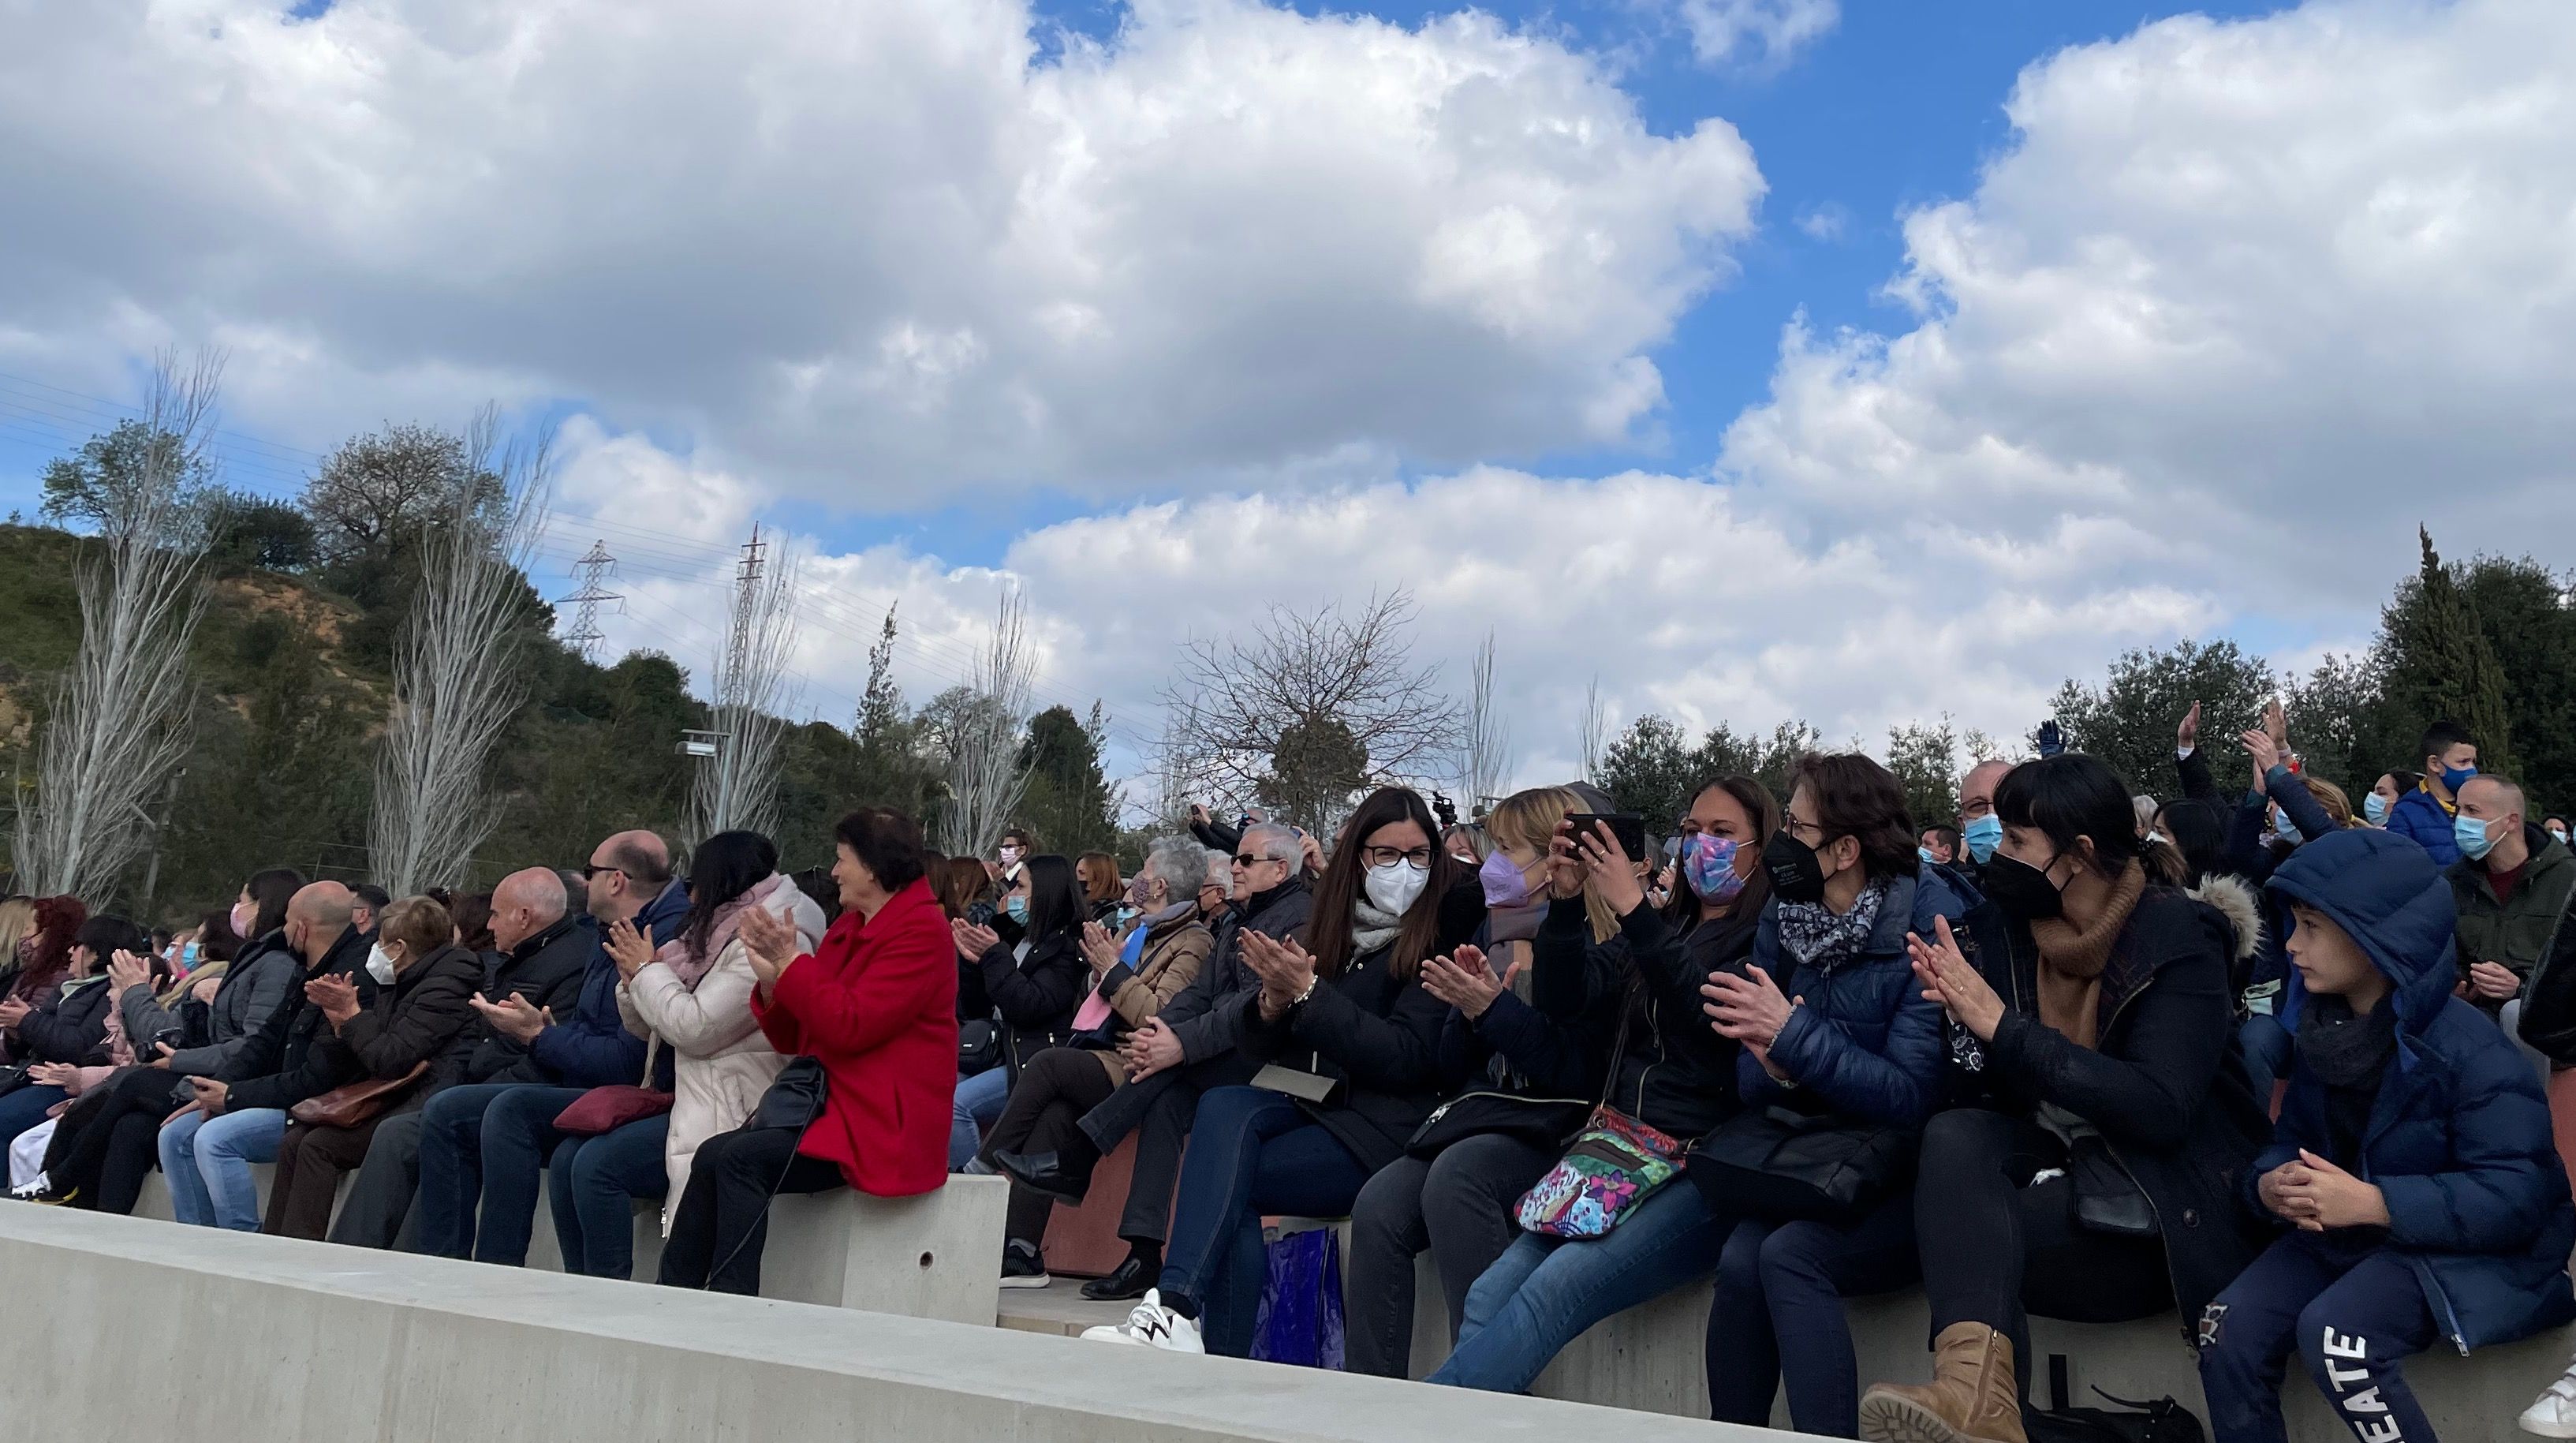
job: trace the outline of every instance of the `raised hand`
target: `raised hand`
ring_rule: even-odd
[[[2177,727],[2176,738],[2178,751],[2193,750],[2197,745],[2202,713],[2202,703],[2195,699]]]
[[[149,964],[141,957],[129,951],[120,949],[113,953],[108,965],[107,973],[113,996],[121,996],[134,986],[146,984],[150,976]]]
[[[605,937],[604,948],[624,980],[630,982],[652,961],[654,950],[649,938],[637,930],[629,919],[621,918],[611,923]]]
[[[1615,914],[1624,917],[1641,905],[1644,899],[1643,888],[1635,869],[1634,860],[1628,857],[1607,821],[1596,823],[1591,834],[1575,836],[1574,841],[1586,868],[1588,879]]]
[[[1924,998],[1941,1003],[1949,1014],[1981,1042],[1991,1042],[2006,1010],[2000,998],[1958,947],[1946,917],[1935,916],[1935,939],[1928,940],[1909,932],[1907,943],[1913,971],[1925,987]]]
[[[1510,987],[1523,965],[1516,959],[1500,977],[1493,972],[1491,959],[1477,947],[1469,945],[1459,947],[1453,957],[1434,957],[1424,961],[1421,979],[1424,989],[1440,1001],[1455,1007],[1470,1020],[1479,1019],[1500,995]]]

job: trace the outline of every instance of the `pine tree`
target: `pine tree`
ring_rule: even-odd
[[[2453,568],[2444,565],[2426,529],[2419,527],[2421,567],[2411,592],[2404,591],[2384,610],[2380,651],[2387,696],[2404,735],[2413,735],[2434,720],[2447,719],[2465,727],[2479,744],[2482,770],[2510,775],[2514,767],[2505,673]],[[2409,756],[2403,765],[2416,766],[2421,762]]]

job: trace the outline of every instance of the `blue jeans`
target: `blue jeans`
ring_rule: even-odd
[[[31,1083],[5,1096],[0,1096],[0,1155],[20,1135],[43,1121],[51,1107],[70,1096],[63,1087]]]
[[[1736,1225],[1722,1250],[1705,1348],[1713,1418],[1754,1427],[1768,1426],[1774,1393],[1785,1376],[1790,1414],[1796,1431],[1831,1437],[1856,1437],[1859,1388],[1854,1348],[1842,1298],[1903,1288],[1918,1278],[1911,1194],[1901,1192],[1847,1227],[1813,1220],[1778,1224],[1750,1219]]]
[[[1526,1392],[1556,1354],[1595,1323],[1713,1272],[1735,1221],[1715,1214],[1698,1188],[1679,1178],[1647,1197],[1609,1233],[1597,1239],[1571,1240],[1524,1233],[1469,1290],[1458,1343],[1450,1358],[1426,1381],[1497,1392]]]
[[[980,1151],[982,1134],[998,1121],[1008,1098],[1011,1069],[1005,1064],[957,1081],[948,1158],[950,1171],[962,1169]]]
[[[523,1266],[533,1224],[540,1172],[563,1135],[552,1129],[552,1119],[589,1089],[535,1084],[484,1084],[452,1087],[432,1097],[423,1110],[415,1252]]]
[[[2248,1016],[2239,1027],[2238,1048],[2258,1105],[2270,1111],[2274,1081],[2287,1076],[2293,1060],[2294,1040],[2282,1023],[2272,1015],[2256,1013]]]
[[[1267,1261],[1261,1218],[1267,1213],[1326,1218],[1347,1216],[1369,1174],[1342,1143],[1285,1095],[1244,1085],[1210,1089],[1201,1099],[1176,1189],[1176,1210],[1159,1287],[1166,1300],[1178,1298],[1198,1308],[1206,1350],[1233,1357],[1248,1357]]]
[[[180,1223],[249,1232],[260,1231],[261,1205],[250,1164],[274,1162],[288,1123],[282,1109],[249,1109],[227,1112],[211,1119],[193,1111],[161,1129],[158,1140],[160,1160],[170,1188],[175,1219]]]
[[[2413,1265],[2388,1250],[2349,1244],[2329,1234],[2292,1233],[2270,1244],[2204,1312],[2199,1324],[2200,1371],[2215,1443],[2279,1443],[2287,1436],[2279,1398],[2289,1358],[2296,1352],[2314,1384],[2355,1436],[2432,1440],[2435,1434],[2401,1373],[2401,1361],[2431,1344],[2438,1335]]]
[[[637,1199],[658,1200],[668,1193],[665,1151],[670,1119],[666,1114],[631,1122],[608,1133],[592,1136],[568,1136],[556,1147],[549,1165],[548,1197],[566,1273],[631,1280],[633,1268],[633,1204]]]

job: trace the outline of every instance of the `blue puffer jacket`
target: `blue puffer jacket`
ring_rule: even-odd
[[[2436,863],[2446,867],[2460,860],[2455,830],[2455,813],[2433,796],[2427,783],[2420,783],[2416,789],[2401,796],[2391,810],[2385,830],[2411,839],[2423,847]]]
[[[2353,829],[2307,844],[2286,860],[2268,885],[2275,893],[2322,911],[2355,938],[2395,987],[2386,1003],[2397,1008],[2397,1046],[2362,1138],[2362,1175],[2381,1189],[2391,1218],[2389,1245],[2413,1266],[2438,1325],[2461,1350],[2523,1338],[2576,1318],[2566,1260],[2576,1248],[2576,1208],[2553,1140],[2547,1102],[2531,1065],[2480,1010],[2452,995],[2455,912],[2449,882],[2422,848],[2387,832]],[[2248,1173],[2248,1184],[2307,1148],[2322,1155],[2329,1149],[2325,1085],[2303,1063],[2291,1077],[2272,1143]],[[2295,967],[2284,988],[2283,1016],[2294,1031],[2305,996]]]
[[[1789,997],[1802,999],[1770,1050],[1772,1063],[1798,1083],[1784,1086],[1746,1052],[1738,1060],[1738,1089],[1749,1107],[1801,1097],[1835,1113],[1900,1125],[1921,1123],[1935,1107],[1946,1057],[1941,1008],[1922,996],[1923,989],[1912,974],[1905,943],[1909,930],[1931,937],[1935,916],[1947,916],[1955,926],[1965,916],[1973,889],[1955,875],[1937,876],[1928,865],[1920,876],[1894,878],[1862,951],[1829,969],[1790,964],[1781,951],[1776,897],[1767,905],[1754,939],[1753,959]]]

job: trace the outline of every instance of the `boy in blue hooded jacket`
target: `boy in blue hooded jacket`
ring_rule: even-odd
[[[2434,1436],[2398,1365],[2442,1336],[2461,1350],[2525,1337],[2576,1318],[2565,1261],[2576,1244],[2576,1208],[2554,1149],[2546,1101],[2530,1065],[2482,1012],[2452,995],[2455,912],[2447,880],[2422,847],[2386,832],[2354,829],[2313,841],[2292,855],[2268,883],[2294,914],[2281,1014],[2297,1036],[2297,1057],[2271,1147],[2257,1158],[2245,1192],[2250,1203],[2286,1229],[2204,1313],[2199,1327],[2200,1369],[2217,1443],[2279,1443],[2285,1436],[2278,1391],[2294,1348],[2317,1386],[2362,1443],[2432,1443]]]

